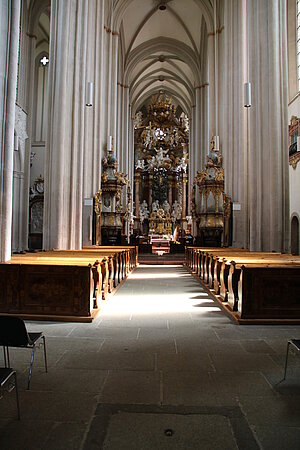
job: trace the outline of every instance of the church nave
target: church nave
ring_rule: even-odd
[[[27,322],[29,331],[43,330],[46,337],[50,372],[44,373],[43,351],[37,351],[30,392],[26,390],[27,368],[30,355],[16,349],[11,351],[11,361],[18,374],[21,408],[21,422],[11,420],[15,415],[14,397],[7,395],[1,402],[0,447],[7,449],[121,449],[238,449],[298,449],[300,437],[299,381],[300,365],[297,356],[290,357],[287,381],[277,385],[282,377],[287,340],[299,334],[300,326],[237,326],[226,316],[200,283],[182,266],[167,266],[139,265],[113,295],[103,305],[97,317],[89,323]]]

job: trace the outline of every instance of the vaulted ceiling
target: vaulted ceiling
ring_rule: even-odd
[[[121,55],[120,59],[124,84],[129,86],[130,92],[130,100],[133,112],[139,110],[144,104],[148,104],[153,94],[164,92],[189,115],[195,102],[195,88],[207,81],[206,60],[207,34],[213,30],[213,11],[211,2],[207,0],[116,0],[115,4],[115,25],[119,27],[120,35]]]

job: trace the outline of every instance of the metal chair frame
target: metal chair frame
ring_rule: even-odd
[[[10,368],[0,368],[0,384],[1,394],[6,390],[8,391],[6,392],[10,392],[14,389],[15,389],[16,395],[16,402],[17,406],[18,420],[20,420],[20,412],[19,399],[18,392],[17,379],[16,372],[14,369]],[[7,389],[5,389],[5,385],[11,380],[12,377],[15,381],[11,384],[9,386]]]
[[[285,366],[284,373],[284,377],[282,381],[283,381],[286,379],[286,375],[288,363],[289,350],[290,346],[291,346],[296,349],[299,354],[300,352],[300,339],[292,339],[288,341],[286,355]]]
[[[4,359],[4,363],[6,368],[10,368],[9,347],[22,348],[28,348],[32,349],[29,369],[27,389],[30,390],[30,385],[32,374],[34,359],[35,351],[36,347],[41,339],[43,344],[44,349],[44,353],[45,371],[48,372],[46,346],[45,337],[42,332],[27,332],[27,330],[24,322],[21,318],[6,316],[0,316],[0,323],[6,319],[11,322],[11,329],[13,330],[14,325],[16,325],[16,331],[21,335],[16,337],[14,342],[14,337],[10,337],[9,339],[5,339],[5,336],[2,336],[2,340],[0,337],[0,346],[2,343],[3,349]],[[20,337],[20,342],[18,342],[18,337]]]

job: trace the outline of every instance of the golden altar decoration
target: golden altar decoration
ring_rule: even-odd
[[[192,208],[194,217],[196,217],[197,229],[197,239],[200,245],[209,246],[226,246],[230,245],[231,233],[231,202],[230,197],[225,194],[224,189],[224,170],[222,166],[222,159],[220,151],[214,148],[214,142],[212,139],[211,147],[204,170],[198,171],[194,181],[194,187],[193,194],[194,198],[197,185],[199,194],[199,208],[196,213],[195,206]],[[195,204],[195,197],[193,200]]]
[[[172,234],[172,224],[171,217],[170,213],[161,208],[160,208],[156,211],[151,213],[150,215],[149,230],[149,234],[170,235]]]
[[[94,209],[96,216],[96,245],[108,245],[121,244],[121,235],[123,224],[123,218],[124,214],[122,210],[121,201],[122,192],[124,187],[127,183],[127,179],[125,175],[117,170],[117,161],[112,150],[109,150],[107,156],[102,159],[103,172],[101,179],[101,189],[96,193],[94,201]]]
[[[186,222],[188,194],[189,138],[189,118],[173,101],[166,93],[161,92],[152,96],[151,101],[147,108],[137,112],[134,121],[134,161],[135,165],[134,180],[135,221],[134,226],[139,234],[148,235],[159,229],[159,234],[163,234],[163,230],[170,230],[179,224],[182,228]],[[175,222],[165,216],[159,218],[156,214],[152,215],[152,224],[150,216],[146,218],[140,216],[140,206],[146,201],[150,211],[157,213],[152,210],[152,205],[157,202],[161,209],[168,202],[170,216],[172,217],[173,206],[176,202],[180,203],[182,210],[180,217]]]

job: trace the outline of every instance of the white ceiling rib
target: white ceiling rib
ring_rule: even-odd
[[[203,29],[206,33],[205,42],[207,38],[207,34],[213,30],[213,18],[212,1],[205,0],[114,0],[114,30],[123,30],[120,35],[123,58],[124,70],[122,83],[129,86],[130,99],[132,110],[136,111],[144,105],[147,106],[153,94],[157,94],[162,90],[172,96],[173,103],[180,105],[185,112],[190,112],[195,102],[195,88],[201,85],[201,80],[206,78],[202,65],[206,57],[203,52],[207,45],[203,41]],[[207,24],[203,28],[203,22]]]

